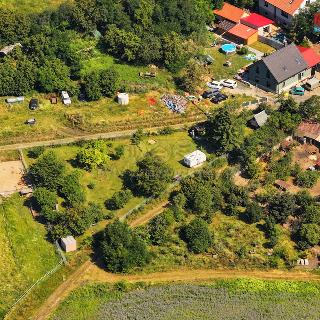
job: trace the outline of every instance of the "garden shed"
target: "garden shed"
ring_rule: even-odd
[[[121,105],[128,105],[129,103],[129,94],[127,93],[120,93],[117,95],[118,103]]]
[[[184,164],[191,168],[196,166],[200,165],[206,161],[206,155],[202,152],[199,150],[197,150],[185,156],[183,162],[184,160]]]
[[[72,236],[68,236],[66,237],[61,239],[61,245],[62,249],[66,252],[70,252],[75,251],[77,250],[77,246],[76,239]]]

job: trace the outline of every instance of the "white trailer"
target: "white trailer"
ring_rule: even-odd
[[[185,165],[191,168],[197,166],[198,166],[206,162],[206,155],[202,152],[199,150],[197,150],[185,156],[183,162],[184,160]]]

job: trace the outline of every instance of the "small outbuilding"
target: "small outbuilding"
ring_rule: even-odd
[[[66,237],[61,239],[61,245],[62,249],[66,252],[70,252],[75,251],[77,250],[77,246],[76,239],[72,236],[68,236]]]
[[[8,55],[10,53],[16,48],[18,47],[22,48],[22,45],[19,43],[14,43],[16,44],[9,45],[5,47],[0,50],[0,57],[4,57]]]
[[[206,155],[202,152],[199,150],[197,150],[185,156],[183,160],[184,164],[190,168],[198,166],[206,162]]]
[[[274,184],[277,188],[283,191],[288,191],[290,187],[290,185],[284,181],[282,180],[276,180]]]
[[[61,94],[61,98],[64,105],[70,105],[71,103],[71,99],[67,91],[62,91]]]
[[[117,98],[119,104],[122,105],[128,105],[129,103],[129,94],[127,93],[118,93]]]
[[[268,116],[264,109],[263,111],[262,111],[255,115],[254,116],[249,122],[249,125],[254,128],[257,129],[263,126],[267,121],[268,117]]]

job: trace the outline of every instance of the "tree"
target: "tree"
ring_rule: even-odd
[[[102,97],[102,91],[101,86],[100,73],[97,71],[92,71],[84,77],[84,89],[86,96],[89,101],[93,101],[98,100]]]
[[[168,212],[164,212],[156,217],[156,218],[152,219],[149,225],[149,229],[150,239],[153,245],[162,245],[167,242],[170,238],[170,235],[168,229],[171,224],[172,224],[173,220],[173,219],[169,214],[170,212],[166,211]]]
[[[276,222],[282,224],[286,222],[289,215],[295,215],[295,211],[296,207],[294,196],[288,193],[279,193],[274,196],[271,199],[268,206],[269,214],[274,218]]]
[[[132,144],[137,145],[139,145],[145,135],[142,129],[139,129],[132,135],[131,140]]]
[[[298,186],[306,188],[311,188],[317,183],[319,176],[318,172],[309,170],[307,171],[302,171],[297,174],[296,179],[295,181]]]
[[[117,90],[119,90],[119,85],[120,77],[119,73],[115,69],[111,67],[111,68],[101,71],[100,76],[100,83],[102,95],[108,97],[113,97]]]
[[[317,223],[315,224],[320,224],[320,206],[315,204],[311,205],[309,205],[304,208],[302,216],[303,218],[303,222],[306,223],[310,223],[312,224]]]
[[[320,118],[320,97],[316,95],[314,95],[308,99],[300,104],[299,112],[304,119],[313,120],[319,120]]]
[[[148,152],[143,159],[137,162],[138,171],[131,172],[131,179],[133,183],[135,190],[137,193],[147,197],[155,196],[159,196],[166,189],[168,184],[172,181],[173,172],[171,168],[159,157],[152,153]]]
[[[203,71],[201,67],[195,60],[191,60],[183,71],[183,75],[180,79],[180,84],[183,90],[192,93],[196,92],[197,88],[201,85],[201,79],[203,75]]]
[[[269,240],[269,245],[273,248],[276,244],[278,240],[278,232],[276,226],[276,220],[271,216],[267,216],[265,220],[264,229],[265,234],[266,236]]]
[[[213,115],[209,119],[209,125],[208,136],[210,140],[214,143],[216,147],[218,152],[222,153],[229,152],[240,146],[243,140],[243,127],[231,112],[225,108],[220,110]]]
[[[78,206],[84,203],[86,199],[84,190],[80,182],[80,172],[78,171],[73,171],[72,173],[64,177],[61,182],[60,190],[59,190],[62,196],[65,200],[67,206],[72,206],[73,207]]]
[[[53,222],[57,220],[58,215],[56,211],[55,212],[55,208],[57,201],[57,194],[55,191],[51,191],[41,187],[40,188],[36,188],[33,193],[33,197],[35,208],[35,209],[41,213],[41,215],[45,217],[45,219],[49,221],[49,222]]]
[[[126,272],[135,267],[143,267],[149,260],[149,254],[146,246],[143,240],[140,239],[133,230],[131,230],[127,224],[117,220],[107,226],[104,232],[103,238],[101,241],[101,248],[104,261],[108,270],[114,272]]]
[[[48,93],[58,91],[67,90],[71,86],[70,73],[69,69],[61,60],[57,59],[50,60],[46,60],[44,64],[38,69],[37,86],[39,91]]]
[[[299,233],[301,241],[308,243],[308,245],[313,246],[318,245],[320,241],[320,227],[318,224],[312,223],[310,224],[304,224],[302,225],[300,230]]]
[[[262,219],[263,215],[263,210],[258,203],[253,201],[249,203],[244,214],[245,220],[250,223],[256,223],[260,221]]]
[[[132,192],[129,190],[121,190],[117,192],[110,198],[110,199],[106,201],[106,207],[110,210],[117,210],[123,208],[128,202],[132,197]]]
[[[59,159],[53,151],[50,151],[40,156],[38,160],[30,167],[28,174],[31,180],[35,186],[39,187],[43,187],[53,191],[58,189],[57,188],[60,184],[65,171],[65,166],[63,162]]]
[[[106,142],[102,140],[96,140],[96,141],[86,144],[78,153],[76,157],[76,160],[79,165],[87,170],[91,170],[96,168],[100,166],[106,165],[109,161],[110,160],[110,156],[108,154],[108,150]]]
[[[202,253],[208,250],[212,243],[212,235],[209,230],[208,225],[204,220],[200,218],[196,218],[188,225],[184,228],[184,237],[188,246],[189,250],[195,253]]]

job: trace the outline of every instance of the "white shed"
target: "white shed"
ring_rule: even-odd
[[[77,246],[76,239],[72,236],[67,236],[66,238],[62,238],[61,241],[61,246],[65,252],[70,252],[75,251],[77,250]]]
[[[117,95],[118,103],[121,105],[128,105],[129,103],[129,94],[127,93],[120,93]]]
[[[206,155],[202,152],[199,150],[197,150],[185,156],[183,162],[184,160],[185,165],[186,165],[191,168],[199,165],[205,162],[206,160]]]

